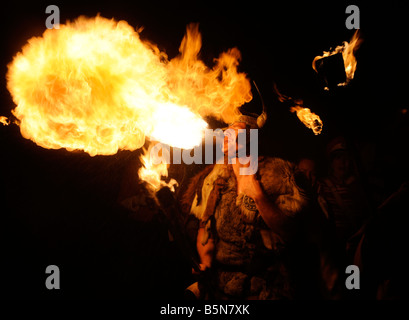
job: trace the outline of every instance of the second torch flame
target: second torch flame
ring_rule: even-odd
[[[279,102],[289,102],[294,105],[289,109],[293,113],[295,112],[300,121],[308,128],[312,130],[316,136],[322,132],[323,123],[319,116],[312,112],[310,109],[303,106],[303,101],[300,99],[294,99],[281,93],[277,87],[274,83],[274,91],[277,95]]]

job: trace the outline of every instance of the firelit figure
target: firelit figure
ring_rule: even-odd
[[[240,174],[240,168],[247,167],[236,159],[235,164],[217,164],[209,166],[192,179],[181,201],[182,208],[189,217],[186,227],[190,237],[195,243],[201,263],[202,276],[200,281],[187,288],[199,298],[218,299],[294,299],[296,294],[291,269],[303,268],[292,261],[290,251],[298,230],[298,216],[307,203],[306,198],[295,181],[293,163],[277,158],[258,157],[258,169],[255,174],[245,175]],[[238,129],[258,129],[264,124],[255,115],[244,115],[228,127],[237,133],[234,137],[225,138],[224,153],[228,155],[228,139],[237,140]],[[237,149],[243,148],[236,141]]]

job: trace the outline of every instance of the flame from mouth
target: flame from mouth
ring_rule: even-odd
[[[151,143],[148,149],[143,148],[143,153],[140,157],[142,165],[138,172],[140,179],[148,183],[148,187],[155,191],[159,190],[162,186],[166,186],[170,188],[174,193],[175,188],[178,184],[176,180],[172,179],[167,183],[162,179],[168,177],[168,169],[169,163],[163,162],[154,165],[153,160],[150,156],[150,153],[153,147]]]

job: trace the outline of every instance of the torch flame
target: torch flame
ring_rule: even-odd
[[[162,186],[166,186],[170,188],[174,192],[175,184],[177,187],[177,180],[172,179],[167,183],[162,180],[163,176],[164,178],[168,177],[168,164],[162,161],[162,162],[158,164],[154,164],[153,159],[149,156],[153,145],[151,143],[148,149],[143,148],[143,153],[140,158],[143,166],[139,169],[138,174],[142,180],[147,182],[152,191],[158,191]]]
[[[346,82],[338,84],[338,86],[344,86],[348,84],[354,77],[355,72],[357,67],[357,61],[355,55],[356,50],[358,49],[362,42],[360,35],[359,30],[357,30],[349,42],[344,41],[342,45],[338,46],[332,51],[324,51],[322,56],[316,56],[312,63],[312,67],[317,73],[316,61],[322,58],[330,56],[337,54],[341,52],[343,58],[346,76],[347,79]]]
[[[274,91],[277,95],[279,101],[282,102],[288,101],[295,105],[290,108],[290,110],[292,113],[296,112],[298,118],[305,126],[313,131],[315,135],[322,133],[323,123],[319,116],[312,112],[310,109],[303,106],[303,100],[290,97],[283,94],[279,91],[276,84],[274,84]]]
[[[10,123],[10,122],[7,117],[3,116],[0,116],[0,123],[1,123],[6,126],[7,125],[11,124]]]
[[[300,106],[295,106],[290,108],[291,113],[292,112],[296,112],[297,116],[299,119],[305,126],[313,131],[315,135],[316,135],[320,134],[322,130],[323,124],[319,116],[312,112],[309,108],[305,108]]]

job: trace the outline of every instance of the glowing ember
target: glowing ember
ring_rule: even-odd
[[[2,123],[4,125],[9,125],[10,123],[10,122],[7,117],[3,116],[0,116],[0,123]]]
[[[147,182],[149,187],[154,191],[158,190],[163,186],[167,186],[174,192],[174,186],[178,184],[175,179],[170,179],[169,183],[164,182],[161,178],[166,178],[168,175],[168,164],[163,162],[159,164],[154,164],[153,159],[149,156],[153,145],[152,143],[146,151],[145,147],[143,150],[144,152],[140,158],[143,166],[139,169],[138,174],[142,180]]]
[[[338,46],[332,51],[324,51],[322,56],[316,56],[312,63],[312,68],[317,72],[316,62],[320,59],[337,54],[341,52],[343,58],[346,76],[346,82],[337,84],[340,86],[344,86],[348,84],[354,77],[355,72],[357,67],[357,61],[355,56],[355,52],[359,47],[363,40],[359,36],[359,29],[354,34],[349,43],[345,41],[342,45]]]
[[[316,135],[320,134],[322,130],[323,124],[319,116],[312,112],[309,108],[305,108],[300,106],[290,107],[290,112],[296,112],[297,116],[300,120],[305,126],[313,131],[315,135]]]

